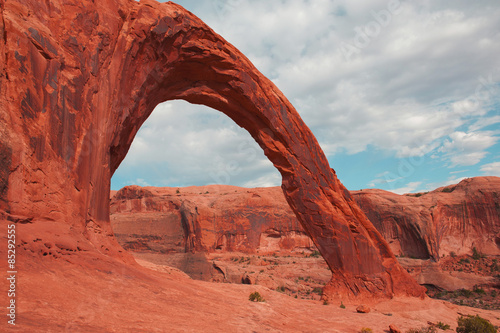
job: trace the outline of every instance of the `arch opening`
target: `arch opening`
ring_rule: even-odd
[[[333,272],[329,293],[333,295],[387,297],[397,294],[422,296],[423,291],[398,264],[387,243],[368,220],[338,180],[314,136],[291,104],[277,87],[257,70],[245,56],[190,12],[171,2],[162,4],[151,1],[88,2],[74,7],[85,17],[91,12],[100,15],[99,22],[107,22],[79,32],[68,23],[72,36],[51,34],[49,30],[29,31],[27,27],[46,27],[48,22],[41,22],[39,15],[9,15],[8,20],[17,22],[8,26],[19,39],[8,38],[0,42],[9,50],[22,50],[23,56],[10,56],[5,63],[9,74],[2,87],[5,96],[25,96],[19,100],[2,104],[9,116],[5,123],[10,124],[2,134],[2,149],[7,157],[4,162],[8,175],[2,175],[2,184],[8,178],[8,201],[2,200],[1,209],[18,220],[37,221],[26,228],[49,230],[56,225],[79,244],[102,254],[119,256],[116,241],[110,234],[109,211],[109,194],[111,177],[125,157],[138,130],[159,103],[178,99],[212,108],[225,114],[252,136],[282,177],[281,189],[289,205]],[[68,22],[61,11],[49,12],[48,6],[30,11],[44,13],[50,24]],[[42,55],[33,44],[48,49]],[[24,66],[30,61],[37,66]]]
[[[120,110],[118,131],[110,136],[110,177],[124,158],[137,131],[158,104],[165,101],[180,99],[190,103],[204,105],[224,113],[252,136],[282,176],[281,188],[288,203],[332,270],[333,276],[325,292],[334,295],[353,296],[386,297],[398,294],[423,296],[423,291],[398,263],[387,243],[366,217],[337,178],[314,136],[291,104],[273,83],[259,72],[244,55],[214,32],[196,17],[179,6],[170,3],[158,8],[161,19],[153,22],[149,37],[141,41],[140,52],[125,58],[116,67],[116,77],[127,77],[116,97],[116,108]],[[122,100],[131,100],[133,104],[123,105]],[[140,29],[144,30],[145,22],[141,22]],[[115,78],[115,73],[111,71],[110,76]]]
[[[247,132],[235,125],[229,118],[217,111],[201,106],[192,105],[184,101],[170,101],[158,105],[137,133],[125,158],[113,177],[118,175],[132,153],[133,158],[129,172],[120,177],[125,181],[118,187],[112,188],[112,198],[110,202],[110,221],[114,234],[121,246],[137,259],[151,262],[156,265],[167,265],[181,270],[193,278],[217,282],[254,283],[258,280],[266,286],[275,289],[272,276],[275,272],[260,264],[282,260],[284,275],[294,293],[306,298],[319,296],[313,293],[309,296],[313,289],[326,284],[331,273],[323,258],[314,256],[315,267],[311,264],[310,254],[318,252],[311,239],[307,236],[284,200],[282,191],[277,187],[281,182],[280,176]],[[308,293],[300,287],[305,278],[294,269],[302,265],[317,271],[318,275]],[[170,161],[181,164],[175,176],[184,178],[176,182],[169,174],[170,166],[163,166]],[[152,163],[157,163],[152,167],[147,166],[146,172],[136,174],[137,168]],[[192,173],[183,163],[195,164]],[[204,172],[203,178],[195,178],[200,172]],[[183,155],[188,155],[188,160],[181,161]],[[150,174],[152,178],[146,178],[143,174]],[[229,273],[221,275],[222,270]]]
[[[280,175],[263,153],[252,137],[225,115],[213,109],[200,105],[194,105],[181,100],[172,100],[158,105],[138,131],[126,156],[111,179],[111,191],[130,185],[172,187],[202,186],[209,185],[231,185],[245,187],[263,187],[278,186],[282,183]]]

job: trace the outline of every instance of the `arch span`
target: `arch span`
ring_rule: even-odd
[[[275,85],[258,71],[247,58],[190,12],[173,3],[160,4],[150,0],[139,2],[122,0],[90,1],[72,1],[61,3],[54,1],[29,3],[31,15],[8,15],[20,11],[12,0],[6,3],[3,14],[6,27],[12,30],[2,42],[2,54],[11,54],[5,60],[8,78],[2,77],[2,97],[22,95],[22,100],[5,106],[11,115],[22,114],[21,118],[12,117],[4,142],[17,143],[25,149],[20,154],[13,153],[8,180],[8,213],[43,221],[62,221],[83,234],[100,251],[112,253],[118,244],[110,236],[108,199],[110,178],[125,156],[136,133],[158,103],[178,99],[208,106],[224,113],[249,132],[282,175],[282,188],[287,201],[331,268],[334,277],[324,291],[328,296],[357,297],[361,296],[390,297],[396,294],[423,296],[423,289],[400,267],[385,241],[354,202],[329,165],[314,136],[291,104]],[[39,202],[42,197],[48,204],[33,208],[32,202]],[[37,178],[36,183],[45,185],[41,190],[28,178]],[[62,31],[54,28],[62,24],[69,29]],[[21,52],[14,53],[16,43],[21,46]],[[33,85],[26,81],[26,74],[33,79]],[[28,21],[29,25],[14,21],[21,19]],[[21,188],[13,187],[13,183],[22,184]]]

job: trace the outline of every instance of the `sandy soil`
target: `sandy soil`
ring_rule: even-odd
[[[141,261],[147,268],[137,265],[131,266],[92,252],[77,252],[59,257],[35,257],[26,253],[19,253],[19,270],[16,296],[17,312],[16,327],[8,327],[6,317],[0,325],[1,331],[12,332],[228,332],[358,332],[365,326],[376,332],[386,332],[390,324],[398,326],[402,331],[427,325],[428,321],[448,323],[453,327],[459,314],[479,314],[500,326],[500,312],[463,307],[437,300],[397,299],[381,301],[377,304],[370,304],[372,311],[367,314],[356,313],[357,303],[344,302],[345,310],[337,304],[323,305],[322,301],[296,298],[259,285],[251,285],[205,282],[191,279],[178,270]],[[249,294],[257,290],[266,300],[261,303],[249,301]],[[7,304],[6,295],[1,295],[2,304]],[[6,290],[6,282],[2,278],[1,289]]]

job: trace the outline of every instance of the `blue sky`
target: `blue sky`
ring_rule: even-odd
[[[175,1],[195,14],[247,56],[261,72],[273,81],[292,103],[315,135],[340,179],[351,190],[374,187],[401,193],[426,191],[470,177],[486,175],[500,176],[500,10],[499,1],[373,1],[286,0],[278,1],[222,0],[206,1]],[[281,185],[281,177],[250,136],[219,111],[181,101],[171,101],[159,105],[138,133],[127,156],[112,178],[112,189],[116,190],[126,185],[179,186],[216,184],[221,183],[248,187]]]

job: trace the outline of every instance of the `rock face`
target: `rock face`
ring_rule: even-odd
[[[314,251],[314,246],[286,202],[280,188],[248,189],[230,186],[212,186],[181,188],[143,188],[136,186],[129,186],[120,190],[111,200],[111,222],[116,236],[123,246],[132,250],[162,252],[200,252],[233,251],[248,253],[263,253],[303,251]],[[424,194],[399,195],[381,190],[366,190],[351,192],[352,196],[389,243],[394,253],[406,257],[439,260],[443,255],[447,256],[452,252],[457,255],[471,254],[474,247],[483,254],[500,255],[500,177],[476,177]]]
[[[500,255],[500,177],[477,177],[463,180],[458,184],[439,188],[431,192],[406,195],[398,195],[391,192],[379,190],[366,190],[353,192],[353,197],[378,230],[382,233],[396,254],[423,259],[431,258],[436,260],[453,252],[457,255],[464,254],[471,254],[473,247],[485,254]]]
[[[284,199],[281,189],[277,187],[269,188],[248,189],[232,186],[213,185],[201,187],[175,188],[162,188],[131,186],[123,188],[113,197],[110,205],[112,226],[116,237],[125,248],[137,251],[148,251],[165,253],[172,252],[234,252],[268,254],[279,252],[304,252],[309,253],[316,249],[312,241],[306,234],[293,212]]]
[[[0,125],[0,206],[3,218],[25,224],[22,241],[27,249],[36,252],[39,238],[47,244],[54,235],[54,229],[67,230],[67,241],[78,250],[77,242],[86,243],[91,250],[126,259],[112,234],[109,221],[109,194],[110,178],[125,156],[136,133],[158,103],[175,98],[206,105],[224,113],[249,132],[282,175],[282,189],[288,203],[332,269],[333,275],[327,293],[344,297],[390,297],[396,294],[423,296],[423,291],[398,264],[387,243],[369,221],[337,178],[313,135],[290,103],[274,84],[260,73],[247,58],[195,16],[176,4],[151,1],[107,0],[40,1],[36,0],[0,0],[0,64]]]

